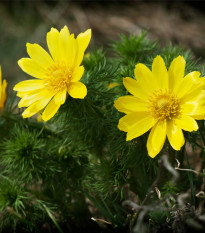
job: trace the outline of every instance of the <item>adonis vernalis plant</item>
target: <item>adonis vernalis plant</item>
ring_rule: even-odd
[[[2,111],[3,111],[5,103],[7,97],[6,90],[7,84],[6,80],[3,80],[3,84],[2,82],[2,78],[1,65],[0,68],[0,115]]]
[[[178,150],[184,145],[185,141],[182,130],[189,131],[195,131],[199,129],[196,120],[205,119],[205,113],[204,102],[205,104],[204,78],[199,78],[200,74],[198,71],[194,71],[188,74],[184,77],[185,65],[185,59],[181,56],[179,56],[173,60],[168,70],[168,72],[164,62],[161,56],[157,56],[154,60],[152,66],[152,71],[143,64],[139,63],[135,66],[134,72],[136,80],[129,77],[124,78],[123,81],[124,86],[131,95],[120,97],[115,101],[114,106],[121,112],[127,114],[119,120],[118,128],[123,131],[127,132],[127,141],[137,138],[151,129],[147,142],[147,149],[150,157],[155,157],[161,150],[167,137],[173,149]]]
[[[66,26],[59,31],[53,28],[47,34],[48,53],[37,44],[27,44],[28,58],[23,58],[18,62],[22,70],[35,78],[18,83],[14,88],[21,100],[15,95],[7,95],[7,102],[5,106],[6,92],[6,81],[0,81],[0,110],[5,110],[0,118],[0,232],[61,232],[172,232],[176,232],[184,226],[188,229],[188,223],[194,222],[191,231],[195,224],[198,230],[202,223],[203,214],[202,207],[204,199],[203,187],[204,149],[205,141],[204,126],[205,112],[205,85],[203,64],[196,62],[192,53],[178,46],[169,45],[163,48],[157,43],[146,38],[146,31],[137,36],[121,36],[120,40],[113,42],[106,52],[101,48],[84,54],[91,38],[90,29],[74,38]],[[162,150],[163,146],[167,153],[153,159],[148,156],[154,157]],[[45,125],[41,122],[51,119],[58,112],[58,116]],[[186,201],[179,202],[180,196],[186,194]],[[22,117],[18,107],[25,107]],[[36,114],[36,119],[22,119]],[[173,167],[176,157],[178,161],[178,167]],[[197,166],[193,166],[196,154]],[[172,148],[181,152],[175,154]],[[201,163],[199,165],[199,151]],[[124,138],[127,133],[127,142]]]
[[[56,113],[61,105],[65,103],[67,93],[73,98],[83,99],[87,94],[87,88],[80,80],[84,72],[84,68],[81,64],[86,49],[91,39],[91,30],[89,29],[85,32],[78,35],[76,39],[74,38],[74,34],[70,34],[66,25],[60,32],[57,29],[53,28],[47,34],[47,43],[51,56],[40,46],[37,44],[31,44],[27,43],[27,51],[30,57],[31,58],[23,58],[18,61],[18,63],[22,70],[28,74],[36,78],[36,79],[23,81],[14,86],[14,90],[19,92],[16,94],[21,98],[18,107],[29,107],[23,112],[22,116],[26,118],[30,117],[39,112],[45,108],[42,114],[42,119],[46,121],[53,117]]]

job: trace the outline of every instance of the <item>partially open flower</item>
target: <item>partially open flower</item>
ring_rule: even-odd
[[[152,71],[150,70],[144,65],[140,63],[136,65],[134,73],[136,80],[129,77],[124,78],[123,81],[125,87],[131,95],[124,96],[117,99],[114,104],[118,111],[125,113],[126,115],[119,120],[118,128],[123,131],[127,132],[127,141],[140,136],[151,129],[147,143],[147,147],[149,156],[154,157],[161,151],[167,135],[170,144],[175,150],[179,150],[184,145],[185,141],[182,130],[189,131],[194,131],[198,130],[198,125],[195,120],[205,119],[205,84],[204,78],[199,78],[200,73],[196,71],[191,72],[184,77],[185,63],[185,59],[181,56],[179,56],[172,61],[168,71],[161,56],[157,56],[154,60],[152,66]]]
[[[46,121],[53,117],[56,113],[61,105],[66,101],[67,92],[71,97],[83,99],[87,94],[87,89],[85,85],[79,81],[84,73],[84,67],[80,65],[84,57],[84,53],[91,39],[91,30],[89,29],[85,32],[78,35],[75,40],[74,35],[70,33],[66,25],[60,32],[57,29],[53,28],[47,34],[47,43],[51,56],[40,46],[37,44],[31,44],[27,43],[27,51],[30,57],[31,58],[23,58],[18,61],[18,63],[22,70],[28,74],[36,78],[36,79],[23,81],[14,86],[14,90],[18,91],[17,96],[22,98],[19,103],[18,107],[29,107],[21,114],[25,119],[32,116],[45,108],[42,114],[42,119]]]
[[[3,80],[3,84],[2,82],[2,78],[1,65],[0,67],[0,114],[1,114],[4,108],[5,102],[7,97],[6,90],[7,84],[6,80]]]

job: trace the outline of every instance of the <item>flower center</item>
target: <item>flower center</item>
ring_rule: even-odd
[[[56,93],[60,91],[63,91],[64,89],[69,87],[69,85],[72,75],[72,69],[71,69],[63,62],[56,62],[56,63],[47,68],[46,78],[44,80],[44,85],[50,90],[48,91],[52,91]]]
[[[158,120],[172,119],[177,116],[178,116],[181,110],[180,107],[180,102],[176,95],[173,94],[166,90],[165,91],[159,90],[154,92],[153,92],[148,101],[148,108],[152,117],[153,117]]]

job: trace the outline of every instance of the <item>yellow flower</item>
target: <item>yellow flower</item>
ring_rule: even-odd
[[[17,94],[21,99],[18,105],[20,107],[28,107],[22,114],[23,118],[27,118],[32,116],[45,108],[42,114],[42,119],[46,121],[53,117],[56,113],[61,105],[66,101],[67,92],[71,97],[83,99],[87,94],[87,88],[83,83],[79,82],[84,72],[84,67],[80,65],[83,59],[85,51],[91,39],[91,29],[89,29],[85,32],[78,35],[76,39],[75,39],[73,34],[70,34],[66,25],[60,32],[57,29],[53,28],[47,34],[47,43],[51,56],[40,46],[37,44],[31,44],[27,43],[27,51],[30,57],[31,58],[23,58],[18,61],[18,63],[22,70],[37,79],[34,79],[23,81],[14,86],[14,90],[19,92]]]
[[[90,57],[90,53],[89,52],[85,54],[85,57],[88,58]]]
[[[42,122],[43,120],[42,119],[42,115],[40,114],[38,114],[36,118],[37,122]]]
[[[120,84],[115,83],[111,83],[106,87],[109,89],[110,89],[119,85]]]
[[[195,120],[205,119],[205,111],[204,102],[205,104],[204,78],[199,78],[200,73],[196,71],[191,72],[184,77],[185,61],[183,57],[179,56],[172,61],[168,71],[161,56],[157,56],[154,60],[152,66],[152,72],[144,65],[140,63],[135,66],[134,72],[136,80],[129,77],[123,78],[123,83],[125,87],[131,95],[124,96],[117,99],[114,104],[118,111],[125,113],[126,115],[119,120],[118,128],[123,131],[127,132],[127,136],[126,140],[128,141],[140,136],[151,129],[147,142],[147,148],[149,156],[153,158],[161,151],[167,135],[170,144],[175,150],[179,150],[184,145],[185,141],[182,130],[189,131],[194,131],[198,130],[198,125]]]
[[[2,111],[3,111],[5,102],[7,97],[6,90],[7,84],[6,79],[5,81],[4,79],[2,84],[2,80],[1,65],[0,68],[0,115]]]

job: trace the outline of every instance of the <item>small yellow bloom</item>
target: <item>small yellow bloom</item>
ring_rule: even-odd
[[[2,111],[3,111],[5,103],[7,97],[6,90],[7,84],[6,79],[5,81],[4,79],[2,84],[2,80],[1,65],[0,68],[0,115]]]
[[[36,118],[37,122],[42,122],[43,120],[42,119],[42,115],[40,114],[38,114]]]
[[[147,143],[148,155],[153,158],[160,152],[163,147],[166,137],[166,135],[171,145],[175,150],[179,150],[184,145],[185,141],[182,130],[189,131],[189,132],[198,130],[198,125],[195,120],[205,119],[205,83],[204,78],[199,78],[200,73],[196,71],[191,72],[184,77],[185,63],[185,59],[181,56],[179,56],[173,60],[168,71],[161,56],[157,56],[154,60],[152,66],[152,72],[144,65],[140,63],[135,66],[134,72],[136,80],[129,77],[124,78],[123,83],[125,87],[131,95],[124,96],[117,99],[114,104],[118,111],[125,113],[126,115],[119,120],[118,128],[123,131],[127,132],[127,136],[126,140],[128,141],[140,136],[151,129]]]
[[[85,57],[88,58],[90,57],[90,53],[89,52],[85,54]]]
[[[87,94],[87,88],[83,83],[79,82],[84,72],[84,67],[80,65],[83,59],[85,51],[91,39],[91,29],[89,29],[85,32],[78,35],[76,39],[75,39],[73,34],[70,34],[66,25],[60,32],[57,29],[53,28],[47,34],[47,43],[51,56],[40,46],[37,44],[31,44],[27,43],[27,51],[30,57],[31,58],[23,58],[18,61],[18,63],[22,70],[37,79],[34,79],[23,81],[14,86],[14,90],[19,92],[17,94],[21,99],[18,105],[20,107],[29,107],[21,114],[25,119],[32,116],[45,108],[42,114],[42,119],[46,121],[53,117],[56,113],[61,105],[65,103],[67,93],[73,98],[78,98],[83,99]]]
[[[107,88],[110,89],[119,85],[120,84],[114,83],[110,83]]]

